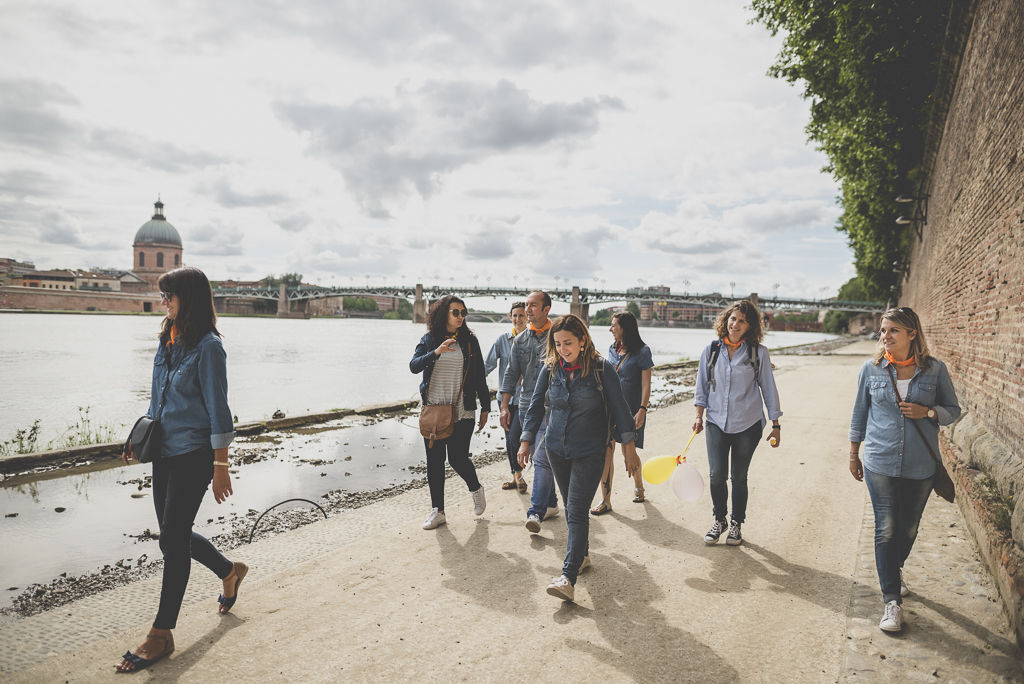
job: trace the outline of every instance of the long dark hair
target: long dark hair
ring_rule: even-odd
[[[638,329],[638,324],[634,315],[629,312],[621,312],[612,316],[613,320],[617,321],[622,331],[622,345],[627,353],[637,353],[643,348],[644,344]]]
[[[162,323],[160,334],[161,339],[169,336],[172,326],[176,328],[186,348],[193,348],[208,332],[221,336],[216,327],[216,317],[211,286],[205,274],[199,269],[192,267],[181,267],[163,274],[158,281],[158,287],[161,291],[178,297],[179,303],[175,319],[165,318]]]
[[[427,322],[428,329],[432,336],[436,339],[442,340],[449,335],[447,330],[448,312],[451,305],[455,303],[462,305],[462,308],[466,308],[465,302],[458,297],[453,295],[445,295],[431,305],[428,315]],[[465,334],[471,335],[472,333],[463,317],[463,323],[460,330],[466,330]]]

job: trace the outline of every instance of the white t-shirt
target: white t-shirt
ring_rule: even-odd
[[[899,394],[902,400],[906,401],[907,394],[909,389],[910,378],[905,380],[897,380],[896,383]]]

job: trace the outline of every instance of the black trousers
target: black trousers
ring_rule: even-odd
[[[427,460],[427,475],[432,507],[444,512],[445,464],[446,459],[459,476],[465,481],[470,492],[476,491],[480,486],[475,467],[469,456],[469,448],[474,426],[474,419],[456,421],[451,435],[444,439],[435,440],[433,447],[429,447],[429,440],[424,438]]]
[[[521,443],[522,424],[518,412],[518,407],[514,404],[510,404],[509,408],[510,412],[510,417],[509,421],[511,429],[505,433],[506,449],[512,473],[522,472],[522,469],[518,462],[518,453]]]
[[[192,530],[197,513],[213,476],[213,449],[208,447],[181,455],[156,459],[153,463],[152,490],[159,527],[159,545],[164,558],[163,579],[159,607],[153,628],[174,630],[190,575],[191,560],[195,559],[223,579],[233,572],[233,564],[216,549],[210,541]]]

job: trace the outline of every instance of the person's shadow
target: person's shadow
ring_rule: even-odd
[[[156,680],[162,683],[176,682],[184,678],[188,680],[194,680],[195,674],[192,670],[195,666],[199,665],[216,643],[232,630],[245,624],[246,620],[237,616],[233,613],[228,613],[220,618],[218,625],[194,641],[192,645],[183,650],[177,650],[168,658],[153,666],[152,670]]]

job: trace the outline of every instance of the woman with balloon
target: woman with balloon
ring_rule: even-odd
[[[547,588],[547,593],[567,601],[574,601],[574,589],[579,572],[589,566],[589,508],[600,483],[607,450],[611,440],[611,425],[616,425],[623,442],[626,471],[631,477],[641,466],[633,444],[635,427],[633,416],[624,398],[614,366],[597,354],[586,326],[580,318],[570,314],[556,320],[549,332],[546,357],[525,419],[518,456],[520,465],[525,468],[530,457],[530,445],[534,440],[549,405],[550,409],[545,436],[549,464],[564,501],[568,528],[566,552],[561,575],[555,578]]]
[[[707,346],[700,357],[695,396],[696,417],[693,427],[695,434],[704,431],[704,414],[708,414],[706,440],[709,463],[710,488],[713,505],[714,523],[704,538],[706,545],[716,544],[728,528],[727,545],[742,544],[741,526],[744,522],[748,497],[747,475],[753,454],[762,436],[765,424],[764,406],[773,423],[772,430],[766,440],[776,449],[781,443],[779,419],[782,414],[767,347],[761,344],[764,334],[758,310],[752,302],[742,299],[724,310],[713,325],[719,339]],[[727,527],[728,499],[727,475],[730,471],[730,454],[731,458],[732,503],[731,520]]]

